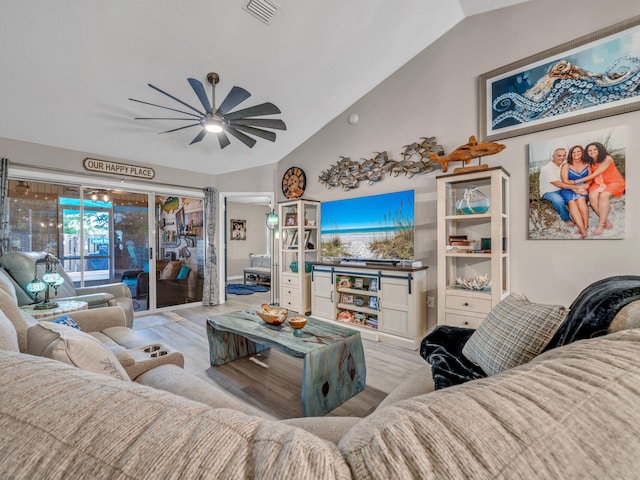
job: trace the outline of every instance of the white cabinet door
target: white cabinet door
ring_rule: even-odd
[[[380,299],[380,309],[382,312],[379,328],[380,332],[389,333],[405,337],[409,337],[410,329],[410,308],[409,281],[405,278],[388,278],[384,276],[381,278]]]
[[[335,320],[333,298],[334,287],[331,280],[332,278],[332,272],[329,270],[314,269],[312,276],[312,308],[311,306],[312,315],[317,317]]]

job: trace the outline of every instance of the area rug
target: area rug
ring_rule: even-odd
[[[250,295],[257,292],[268,292],[270,288],[256,285],[232,284],[227,284],[227,294],[244,295]]]

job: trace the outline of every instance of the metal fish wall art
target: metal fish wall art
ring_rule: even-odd
[[[386,151],[375,152],[372,158],[359,161],[352,160],[348,157],[341,156],[339,161],[328,168],[319,175],[319,182],[331,189],[338,187],[348,191],[359,187],[362,182],[372,186],[382,180],[388,174],[396,177],[403,175],[409,178],[441,168],[440,164],[430,158],[430,154],[444,155],[443,146],[437,144],[435,137],[421,137],[419,142],[414,142],[409,145],[405,145],[401,154],[402,160],[398,161],[390,159]],[[417,160],[410,159],[417,156]]]

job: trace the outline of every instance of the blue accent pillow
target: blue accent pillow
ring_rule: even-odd
[[[187,267],[189,266],[183,264],[180,269],[176,277],[177,280],[187,279],[190,271],[190,267]]]
[[[62,324],[76,329],[81,330],[78,324],[71,318],[67,316],[64,315],[59,317],[54,320],[52,320],[52,323]]]

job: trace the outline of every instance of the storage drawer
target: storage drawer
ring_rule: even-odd
[[[284,297],[288,297],[299,298],[300,296],[299,289],[295,286],[286,285],[282,285],[281,290],[281,295],[284,299]]]
[[[445,306],[447,310],[452,309],[470,312],[484,313],[485,314],[491,312],[491,300],[487,298],[479,298],[446,293],[446,304]]]
[[[282,286],[294,285],[294,286],[298,284],[298,275],[294,275],[282,274]]]
[[[285,295],[284,294],[280,300],[280,307],[285,308],[291,311],[300,312],[300,300],[296,295],[296,297]]]
[[[478,317],[456,313],[451,312],[447,311],[445,314],[445,324],[451,326],[476,329],[484,319],[484,317]]]

